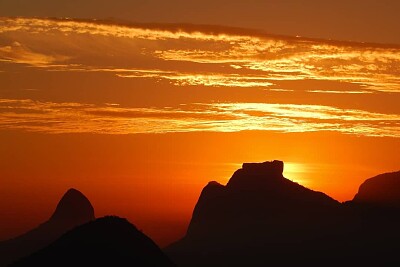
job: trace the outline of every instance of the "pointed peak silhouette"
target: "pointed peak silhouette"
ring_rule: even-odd
[[[213,192],[213,191],[217,190],[217,191],[222,188],[223,189],[226,187],[215,181],[212,181],[210,182],[204,187],[203,191]]]
[[[215,181],[210,181],[207,185],[206,187],[217,187],[224,186],[219,183],[220,182]]]
[[[50,221],[61,221],[67,223],[73,222],[74,225],[87,222],[95,219],[94,210],[92,205],[85,195],[84,195],[79,191],[73,188],[71,188],[65,193],[59,202],[53,215],[51,216]]]
[[[58,238],[67,231],[75,227],[94,220],[95,218],[93,206],[87,198],[78,190],[71,188],[63,195],[50,219],[40,225],[34,229],[24,234],[9,240],[0,243],[0,266],[6,265],[20,258],[28,255],[46,246]]]

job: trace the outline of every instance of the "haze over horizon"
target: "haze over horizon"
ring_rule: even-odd
[[[31,228],[48,218],[62,193],[70,187],[78,188],[86,194],[96,208],[96,216],[114,214],[128,218],[162,246],[183,236],[202,188],[213,179],[224,185],[243,162],[260,162],[277,159],[285,161],[284,176],[309,188],[323,192],[340,201],[352,199],[362,181],[378,174],[399,170],[400,124],[400,60],[399,3],[391,1],[310,1],[303,5],[298,1],[169,1],[116,1],[112,3],[87,1],[17,1],[0,1],[0,218],[0,240],[10,238]]]

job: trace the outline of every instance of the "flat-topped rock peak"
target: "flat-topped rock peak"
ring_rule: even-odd
[[[243,163],[242,168],[244,171],[248,172],[252,172],[256,174],[282,174],[284,169],[284,165],[283,161],[275,160],[271,161],[268,161],[260,163]]]
[[[272,161],[268,161],[260,163],[243,163],[242,168],[236,171],[228,182],[227,187],[231,189],[239,189],[243,190],[248,189],[255,189],[284,178],[283,176],[284,162],[277,160]]]

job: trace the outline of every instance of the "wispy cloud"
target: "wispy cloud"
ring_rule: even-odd
[[[209,73],[205,74],[193,73],[171,72],[165,72],[143,71],[144,70],[134,73],[133,75],[131,71],[129,74],[116,74],[120,77],[131,78],[145,78],[166,79],[170,81],[174,84],[180,86],[195,85],[199,85],[219,87],[268,87],[274,84],[270,82],[269,83],[269,79],[262,77],[258,76],[231,74],[223,74]]]
[[[268,87],[280,81],[311,80],[336,81],[356,85],[359,89],[343,90],[330,90],[343,93],[400,92],[400,47],[358,43],[326,41],[303,38],[293,38],[269,35],[250,31],[208,26],[143,24],[121,25],[96,21],[19,18],[1,18],[0,24],[0,52],[0,60],[43,67],[47,67],[52,70],[69,71],[113,71],[120,77],[155,79],[166,80],[177,86],[198,85],[208,86],[255,87]],[[324,88],[313,92],[322,93]]]
[[[220,103],[204,104],[200,103],[161,108],[142,108],[122,107],[117,104],[105,104],[100,106],[91,104],[42,102],[28,99],[21,100],[0,99],[0,129],[33,131],[52,134],[69,133],[127,134],[212,131],[213,132],[234,132],[250,130],[281,132],[301,132],[332,131],[363,136],[400,137],[400,115],[392,114],[373,113],[361,110],[345,109],[319,105],[270,104],[262,103]]]
[[[374,93],[371,91],[364,91],[360,90],[356,91],[346,90],[347,91],[331,90],[309,90],[306,92],[314,93],[318,93],[335,94],[369,94]]]
[[[165,60],[196,62],[197,63],[229,64],[233,69],[244,69],[258,71],[258,75],[262,76],[271,80],[303,80],[307,79],[337,81],[359,84],[366,89],[384,91],[400,91],[400,79],[398,78],[400,62],[400,48],[379,48],[363,47],[354,45],[340,46],[329,44],[319,44],[315,41],[308,41],[268,40],[253,37],[245,42],[230,42],[231,46],[225,50],[221,51],[191,50],[176,50],[156,51],[155,55]]]
[[[25,47],[18,42],[13,42],[12,44],[5,46],[0,46],[0,61],[4,61],[9,62],[32,65],[38,67],[57,67],[61,65],[52,65],[56,62],[60,62],[64,61],[68,59],[68,57],[60,55],[54,55],[56,54],[50,55],[44,54],[31,51],[29,48]]]

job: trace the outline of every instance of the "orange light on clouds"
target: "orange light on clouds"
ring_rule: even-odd
[[[400,125],[400,115],[375,113],[358,110],[340,109],[327,106],[315,105],[274,104],[259,103],[187,104],[179,107],[151,108],[133,108],[121,107],[117,104],[108,104],[99,106],[88,104],[43,102],[28,100],[20,100],[0,99],[0,107],[3,111],[0,121],[0,129],[9,130],[15,130],[20,129],[28,131],[54,134],[69,133],[129,134],[148,133],[209,132],[233,132],[255,130],[279,132],[306,132],[329,131],[366,136],[399,137]]]
[[[303,38],[288,38],[259,34],[249,34],[229,32],[210,33],[201,28],[187,30],[183,27],[139,24],[133,25],[120,25],[94,21],[36,19],[16,18],[2,18],[1,23],[0,38],[9,44],[0,48],[0,60],[43,67],[47,64],[50,69],[69,71],[107,71],[106,66],[113,65],[117,62],[123,65],[110,68],[120,77],[167,79],[177,85],[231,86],[248,87],[269,87],[278,81],[287,80],[304,80],[308,79],[346,82],[360,86],[359,93],[367,91],[400,92],[399,70],[400,60],[400,47],[380,45],[315,40]],[[151,69],[139,69],[135,66],[129,66],[138,58],[154,61],[161,60],[166,68],[155,71]],[[195,72],[188,72],[183,69],[175,69],[178,64],[190,64]],[[96,53],[96,64],[87,62],[87,57]],[[93,37],[98,41],[96,47],[92,47]],[[80,43],[79,50],[71,41]],[[220,66],[215,72],[210,65]],[[40,34],[42,38],[35,38]],[[123,60],[116,60],[122,56]]]

